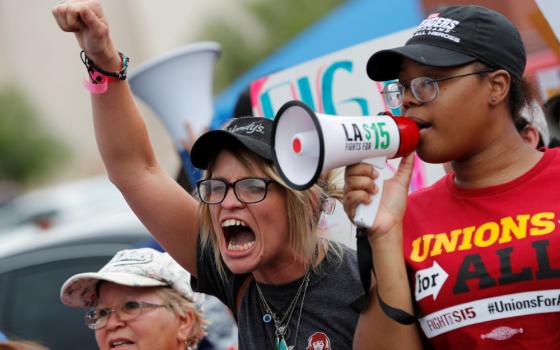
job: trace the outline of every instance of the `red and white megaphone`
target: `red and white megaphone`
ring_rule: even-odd
[[[272,134],[272,140],[274,151],[274,162],[282,178],[291,187],[298,190],[303,190],[312,186],[323,172],[339,167],[366,161],[379,169],[384,168],[387,159],[400,157],[414,151],[419,140],[419,128],[410,118],[383,115],[370,117],[358,116],[337,116],[315,113],[305,104],[299,101],[291,101],[284,104],[279,110],[274,120]],[[354,219],[356,225],[362,227],[371,227],[374,222],[381,197],[383,178],[380,176],[374,181],[379,191],[370,204],[358,206]]]

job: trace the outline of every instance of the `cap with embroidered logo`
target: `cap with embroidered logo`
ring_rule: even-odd
[[[191,152],[191,160],[193,165],[201,169],[206,169],[211,161],[219,151],[225,148],[230,147],[234,144],[239,144],[263,158],[267,160],[273,160],[273,155],[271,137],[272,125],[273,123],[271,119],[256,117],[241,117],[232,119],[222,130],[212,130],[200,136],[193,145]]]
[[[494,69],[506,69],[514,79],[521,80],[526,62],[526,52],[518,30],[506,17],[499,13],[481,6],[469,5],[467,6],[451,6],[440,8],[423,20],[405,46],[379,51],[372,55],[367,64],[367,73],[370,78],[376,81],[384,81],[398,78],[401,65],[402,58],[408,58],[420,64],[438,67],[452,67],[479,61]]]
[[[163,253],[150,248],[142,248],[138,249],[128,249],[119,251],[110,261],[97,272],[89,272],[77,274],[69,278],[63,285],[61,289],[61,300],[66,306],[87,308],[94,305],[98,297],[98,285],[101,280],[121,285],[133,287],[170,287],[176,290],[186,299],[194,302],[199,306],[204,299],[203,295],[193,292],[190,285],[190,274],[185,270],[167,253]]]

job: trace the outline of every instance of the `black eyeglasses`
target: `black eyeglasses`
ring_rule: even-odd
[[[439,87],[438,82],[468,76],[492,72],[495,70],[483,70],[464,74],[440,78],[422,77],[417,77],[413,79],[408,83],[395,82],[385,85],[382,92],[385,102],[389,108],[398,108],[402,106],[406,88],[409,87],[413,95],[418,102],[425,103],[435,100],[439,94]]]
[[[197,184],[199,198],[205,203],[210,204],[219,204],[224,200],[230,187],[233,188],[236,198],[241,202],[247,204],[257,203],[265,199],[270,184],[275,182],[274,180],[256,177],[246,177],[231,183],[221,179],[208,179],[199,181]]]
[[[111,308],[92,308],[87,311],[84,319],[87,326],[93,330],[98,330],[105,327],[107,324],[111,314],[114,313],[122,321],[129,321],[136,318],[141,315],[144,309],[150,309],[162,307],[166,307],[169,305],[162,305],[139,301],[128,301],[118,306]]]

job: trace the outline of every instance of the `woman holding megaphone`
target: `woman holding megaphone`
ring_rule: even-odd
[[[425,341],[434,349],[518,349],[560,348],[560,338],[557,325],[560,320],[560,224],[560,152],[556,149],[536,150],[524,142],[515,128],[522,107],[531,102],[531,93],[522,77],[526,61],[526,53],[518,31],[502,14],[479,6],[452,6],[439,9],[424,20],[405,46],[375,53],[368,62],[367,73],[375,81],[399,80],[386,86],[383,93],[389,107],[402,109],[402,113],[416,121],[420,128],[420,140],[417,150],[419,157],[430,163],[450,162],[454,171],[430,187],[407,196],[413,159],[405,158],[393,179],[386,181],[377,220],[368,232],[376,278],[371,294],[374,301],[359,321],[355,342],[356,349],[420,348]],[[358,204],[368,202],[375,189],[371,180],[377,176],[369,165],[360,164],[346,168],[345,209],[351,218]]]
[[[240,349],[311,349],[319,346],[323,349],[347,349],[351,347],[359,312],[350,306],[362,296],[355,252],[318,236],[318,229],[323,203],[328,195],[325,189],[340,190],[340,186],[316,185],[302,192],[290,189],[282,180],[272,163],[271,120],[251,117],[233,119],[224,129],[206,132],[193,145],[191,159],[194,165],[206,171],[197,185],[197,199],[191,196],[163,171],[155,159],[144,122],[133,100],[126,78],[127,57],[116,50],[109,33],[108,25],[99,2],[91,0],[71,0],[56,6],[52,13],[62,30],[74,33],[83,51],[82,55],[89,77],[86,88],[92,92],[93,115],[98,146],[110,178],[120,190],[136,214],[167,251],[193,276],[192,284],[195,291],[215,295],[231,309],[238,323]]]

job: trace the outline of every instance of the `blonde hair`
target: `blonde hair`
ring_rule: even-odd
[[[290,188],[282,179],[271,163],[244,148],[238,146],[226,149],[245,167],[251,171],[258,169],[262,170],[268,177],[278,183],[283,188],[286,198],[289,227],[289,242],[296,254],[297,259],[315,268],[318,264],[320,256],[318,252],[322,251],[326,252],[330,250],[334,252],[333,256],[338,260],[342,261],[342,249],[339,245],[319,237],[317,230],[322,211],[323,202],[330,196],[335,196],[342,199],[342,186],[335,184],[328,185],[328,178],[323,177],[319,179],[318,183],[303,191],[298,191]],[[201,220],[201,240],[203,252],[210,244],[213,249],[213,257],[221,277],[225,277],[225,268],[220,255],[217,235],[213,228],[209,205],[202,202],[199,208]],[[210,163],[202,178],[207,179],[211,177],[215,161],[215,157]],[[340,179],[340,175],[331,179]],[[330,195],[328,189],[332,190]]]
[[[344,181],[344,175],[345,167],[341,167],[330,170],[323,175],[325,179],[326,183],[328,196],[342,201],[344,193],[343,191]]]
[[[198,344],[206,334],[206,327],[208,324],[199,308],[194,301],[187,299],[176,290],[170,287],[155,288],[156,293],[162,300],[162,302],[168,305],[174,313],[180,317],[186,317],[190,311],[193,315],[193,322],[187,343],[194,349],[196,349],[196,344]]]

